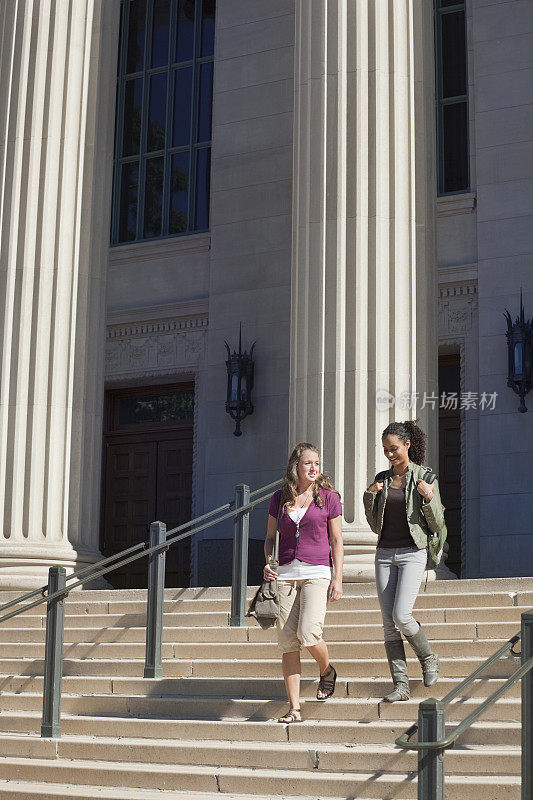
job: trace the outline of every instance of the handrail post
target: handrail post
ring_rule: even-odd
[[[162,678],[162,642],[165,572],[166,550],[163,549],[150,554],[148,568],[147,616],[146,621],[146,648],[144,678]],[[162,544],[166,541],[166,525],[161,522],[153,522],[150,526],[150,535],[149,544],[150,548]]]
[[[236,513],[234,528],[232,585],[231,606],[230,625],[236,627],[242,627],[246,625],[246,597],[248,562],[249,513]],[[250,499],[250,487],[245,484],[238,484],[235,488],[235,511],[249,503]]]
[[[522,763],[522,800],[533,800],[533,670],[530,669],[521,679],[522,749],[521,759]],[[533,608],[521,614],[521,659],[522,665],[533,656]]]
[[[64,619],[65,611],[65,596],[47,602],[46,633],[43,698],[43,707],[41,731],[41,738],[61,738],[61,721],[60,717],[63,662]],[[48,591],[49,596],[66,587],[66,569],[61,566],[53,566],[49,568]]]
[[[418,800],[444,800],[444,750],[430,749],[418,751]],[[434,698],[430,698],[419,703],[418,730],[419,741],[428,742],[437,741],[445,736],[445,708],[442,703]]]

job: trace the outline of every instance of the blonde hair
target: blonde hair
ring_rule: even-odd
[[[280,501],[283,505],[283,509],[282,514],[286,513],[288,508],[295,505],[296,498],[298,494],[298,465],[301,457],[306,450],[313,452],[320,456],[319,450],[315,445],[305,442],[301,442],[295,446],[289,457],[285,473],[282,480],[281,495]],[[328,477],[324,475],[320,472],[313,484],[313,498],[318,507],[322,508],[324,503],[320,495],[320,489],[326,489],[336,491],[333,486]],[[340,493],[336,492],[340,497]]]

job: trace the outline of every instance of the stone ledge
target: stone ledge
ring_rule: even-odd
[[[209,251],[211,246],[211,233],[206,233],[167,237],[151,241],[144,241],[118,245],[110,248],[109,253],[109,265],[113,266],[119,264],[136,263],[140,261],[178,257],[183,254]]]
[[[446,195],[436,198],[436,212],[437,218],[470,213],[475,210],[477,203],[477,196],[475,192],[452,195]]]

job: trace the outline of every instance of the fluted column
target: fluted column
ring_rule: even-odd
[[[290,443],[308,439],[320,447],[325,465],[343,496],[347,580],[372,580],[375,539],[364,518],[361,495],[376,471],[386,467],[381,448],[381,432],[391,420],[417,416],[429,434],[429,464],[436,464],[437,417],[426,410],[376,409],[376,391],[382,389],[398,398],[404,393],[437,392],[436,285],[434,246],[434,84],[432,3],[416,0],[296,0],[296,21],[293,226]]]
[[[0,257],[1,394],[0,401],[0,512],[4,534],[0,546],[0,588],[22,588],[43,584],[50,563],[78,567],[99,558],[100,479],[105,299],[113,144],[114,106],[119,0],[7,0],[0,4],[0,215],[2,246]]]

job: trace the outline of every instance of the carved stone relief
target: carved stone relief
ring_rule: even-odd
[[[477,286],[473,283],[451,286],[447,285],[439,287],[438,313],[439,323],[439,338],[457,335],[466,335],[471,331],[477,308]]]
[[[112,324],[107,327],[105,368],[106,378],[113,381],[130,376],[145,373],[153,376],[158,374],[167,375],[173,371],[196,370],[205,355],[208,319],[206,314],[190,318],[177,318],[127,324]]]

